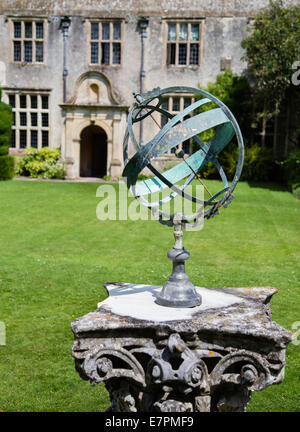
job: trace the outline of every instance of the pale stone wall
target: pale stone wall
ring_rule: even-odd
[[[192,13],[198,15],[200,12],[204,16],[252,16],[256,14],[258,10],[268,5],[270,0],[152,0],[150,1],[140,0],[66,0],[1,0],[0,9],[1,14],[7,13],[12,14],[18,12],[21,14],[30,14],[33,16],[40,14],[51,14],[86,15],[93,14],[93,16],[118,16],[130,13],[134,15],[157,15],[162,16],[167,15],[178,16],[180,17],[185,16],[190,17]],[[298,0],[284,0],[285,5],[297,4]]]
[[[50,90],[50,146],[61,147],[64,158],[77,158],[79,153],[71,150],[76,144],[68,144],[72,139],[65,125],[66,117],[60,106],[63,102],[63,39],[59,26],[61,17],[68,15],[71,19],[70,33],[68,38],[67,63],[69,74],[67,80],[67,100],[71,101],[74,96],[78,79],[89,71],[97,71],[107,78],[117,99],[113,104],[122,106],[121,112],[117,107],[114,113],[116,119],[121,114],[120,128],[111,130],[115,137],[112,144],[116,149],[115,168],[110,168],[108,174],[120,174],[122,167],[122,137],[125,127],[123,116],[125,106],[129,107],[133,102],[132,92],[139,89],[139,79],[141,56],[141,40],[138,28],[138,19],[142,16],[149,16],[149,25],[145,42],[145,91],[158,86],[162,88],[173,85],[204,86],[215,79],[220,70],[220,62],[222,58],[230,58],[232,71],[241,74],[247,66],[241,59],[243,52],[240,44],[247,33],[247,24],[257,11],[268,4],[268,0],[152,0],[147,2],[140,0],[63,0],[1,0],[0,7],[0,85],[5,88]],[[165,63],[164,20],[168,18],[195,18],[204,19],[200,67],[190,68],[168,68]],[[88,55],[87,30],[88,18],[116,17],[124,20],[122,63],[120,67],[90,66],[87,59]],[[10,22],[11,17],[39,17],[47,20],[46,43],[45,49],[46,61],[44,65],[24,64],[14,64],[11,57]],[[99,109],[81,110],[81,116],[99,117]],[[111,108],[102,108],[103,117],[111,115]],[[153,128],[145,128],[145,141],[149,138]],[[75,163],[70,171],[73,176],[79,174]],[[286,4],[295,4],[298,0],[289,0]]]

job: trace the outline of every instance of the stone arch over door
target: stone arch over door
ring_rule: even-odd
[[[80,156],[79,167],[80,177],[104,177],[107,173],[107,136],[104,130],[98,126],[91,124],[93,125],[88,126],[81,131],[80,138]]]
[[[97,105],[107,106],[114,105],[119,105],[121,101],[114,91],[112,87],[111,83],[107,76],[100,72],[96,71],[88,71],[80,76],[77,81],[75,85],[75,91],[73,97],[67,102],[72,104]]]
[[[116,177],[120,176],[122,172],[122,147],[123,139],[126,128],[126,122],[128,106],[124,105],[115,89],[113,89],[110,80],[103,73],[96,71],[88,71],[80,76],[75,85],[73,97],[69,99],[67,103],[61,105],[64,122],[64,135],[62,145],[62,153],[66,166],[67,174],[67,178],[77,178],[81,176],[92,177],[97,176],[109,175]],[[107,155],[106,153],[106,173],[104,169],[100,172],[88,173],[88,159],[91,155],[87,155],[85,160],[82,152],[82,138],[86,145],[86,150],[92,152],[97,153],[97,148],[91,149],[92,144],[87,144],[92,139],[86,136],[87,132],[83,133],[84,129],[90,127],[89,132],[94,131],[102,143],[106,134]],[[102,129],[102,133],[95,132],[98,127]],[[84,164],[86,165],[86,171],[81,171]]]

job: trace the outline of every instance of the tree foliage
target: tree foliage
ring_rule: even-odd
[[[274,167],[270,150],[263,148],[256,143],[249,148],[252,132],[255,114],[253,110],[253,93],[247,77],[234,74],[231,70],[226,70],[218,75],[214,83],[210,82],[204,90],[214,95],[228,106],[237,120],[242,132],[246,146],[246,151],[242,176],[242,180],[268,180]],[[229,178],[233,178],[236,168],[238,157],[238,150],[235,136],[232,142],[228,144],[225,150],[220,153],[217,158],[221,164]],[[201,172],[203,178],[211,179],[220,177],[215,166],[212,161],[209,161]],[[215,128],[212,128],[200,134],[200,138],[206,143],[214,136]],[[216,105],[212,102],[201,106],[198,111],[201,112],[214,108]],[[196,98],[203,98],[196,94]]]
[[[244,60],[248,61],[250,76],[254,83],[258,92],[262,94],[266,102],[268,111],[275,110],[291,86],[291,77],[293,73],[293,63],[300,59],[300,5],[292,6],[284,9],[282,0],[270,0],[269,7],[258,14],[255,18],[250,28],[251,34],[242,41],[242,46],[245,50]]]
[[[204,90],[210,93],[219,99],[228,106],[228,107],[236,118],[246,140],[250,137],[252,118],[251,120],[252,106],[252,92],[248,81],[245,76],[239,76],[235,74],[230,70],[226,70],[217,75],[216,82],[209,82],[207,86]],[[200,137],[206,142],[213,137],[213,132],[207,131]],[[212,103],[203,105],[198,111],[203,111],[211,109],[215,106],[213,102]]]
[[[0,91],[0,180],[4,180],[12,178],[14,174],[14,158],[8,155],[8,151],[10,143],[11,132],[12,120],[12,110],[10,106],[1,101],[1,88]]]
[[[1,99],[2,93],[0,88],[0,146],[5,145],[5,146],[9,146],[11,133],[12,119],[12,111],[11,107],[3,102],[1,102]]]

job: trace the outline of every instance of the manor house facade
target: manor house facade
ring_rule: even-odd
[[[247,24],[260,9],[268,4],[268,0],[151,0],[147,2],[140,0],[67,0],[63,2],[56,0],[0,0],[0,86],[3,91],[3,100],[13,107],[14,122],[12,133],[10,153],[21,157],[27,147],[39,148],[47,146],[60,149],[67,171],[67,178],[114,176],[121,175],[123,167],[122,145],[128,110],[134,101],[133,92],[148,91],[155,87],[186,86],[191,87],[204,86],[210,81],[214,81],[219,71],[229,68],[240,75],[247,66],[242,60],[241,42],[247,34]],[[188,92],[168,95],[164,102],[171,113],[176,113],[193,100],[193,94]],[[145,124],[143,141],[147,141],[156,126]],[[189,143],[183,143],[184,151],[190,153]],[[175,156],[171,153],[163,157],[171,159]]]

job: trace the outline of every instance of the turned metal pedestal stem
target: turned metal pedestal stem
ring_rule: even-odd
[[[195,287],[189,279],[185,271],[185,261],[189,258],[190,254],[184,247],[182,243],[183,232],[182,231],[182,215],[178,213],[174,217],[174,233],[175,243],[172,249],[168,250],[168,257],[173,263],[173,270],[171,275],[168,280],[164,285],[156,300],[156,303],[163,306],[172,307],[192,307],[199,306],[202,301],[201,296],[196,291]]]

